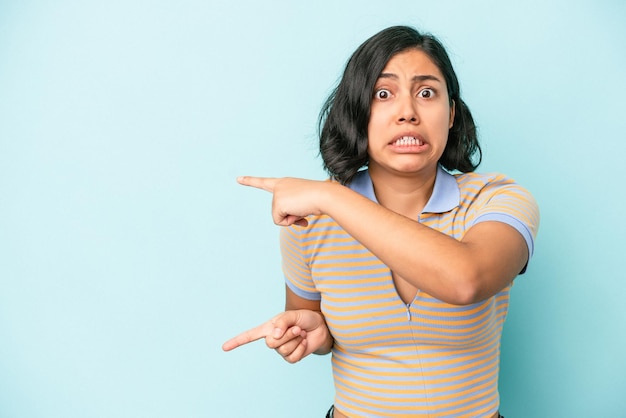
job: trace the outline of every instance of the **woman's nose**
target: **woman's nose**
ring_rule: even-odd
[[[400,100],[398,114],[398,122],[403,122],[418,123],[418,113],[414,102],[412,97],[406,97]]]

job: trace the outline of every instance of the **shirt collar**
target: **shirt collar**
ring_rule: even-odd
[[[460,204],[460,191],[455,176],[451,175],[438,165],[433,191],[431,196],[421,213],[443,213],[451,210]],[[357,174],[349,185],[349,188],[368,198],[373,201],[378,203],[375,195],[371,178],[367,169],[359,172]]]

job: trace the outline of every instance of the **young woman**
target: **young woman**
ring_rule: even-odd
[[[446,51],[437,39],[408,27],[390,27],[368,39],[352,55],[339,84],[323,108],[320,118],[320,151],[331,180],[318,181],[290,178],[240,177],[239,183],[273,192],[273,219],[281,226],[281,247],[286,284],[286,311],[223,344],[226,351],[261,338],[289,362],[296,362],[311,353],[324,354],[331,352],[336,393],[334,406],[327,416],[341,417],[499,417],[498,375],[501,331],[508,307],[510,286],[515,277],[524,271],[532,254],[539,221],[538,207],[530,194],[508,177],[498,174],[474,174],[481,157],[472,115],[460,96],[458,81]]]

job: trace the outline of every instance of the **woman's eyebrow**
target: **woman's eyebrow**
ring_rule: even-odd
[[[433,75],[427,74],[423,75],[416,75],[412,77],[411,81],[413,82],[434,81],[441,83],[441,80],[437,77]],[[392,73],[382,73],[379,75],[379,79],[384,78],[398,79],[399,78],[396,74]]]

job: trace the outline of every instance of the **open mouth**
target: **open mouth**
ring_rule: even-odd
[[[391,145],[396,146],[420,146],[424,144],[424,142],[419,138],[412,136],[403,136],[391,142]]]

